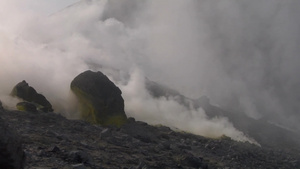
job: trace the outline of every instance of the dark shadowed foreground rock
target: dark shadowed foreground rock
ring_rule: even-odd
[[[8,126],[0,117],[0,168],[3,169],[22,169],[24,166],[25,158],[24,153],[22,147],[21,141],[16,132],[10,128]]]
[[[0,101],[0,110],[4,109],[3,108],[1,100]]]
[[[53,112],[52,106],[48,100],[41,94],[37,93],[35,89],[33,87],[29,86],[27,82],[25,81],[21,81],[23,82],[18,83],[13,89],[11,93],[12,96],[18,97],[26,101],[31,102],[35,104],[37,104],[39,109],[45,112]]]
[[[127,119],[126,115],[124,111],[124,101],[121,95],[121,90],[102,73],[98,72],[87,71],[78,75],[71,83],[71,89],[77,97],[79,101],[80,105],[81,117],[88,122],[105,125],[113,125],[120,126],[125,123]]]

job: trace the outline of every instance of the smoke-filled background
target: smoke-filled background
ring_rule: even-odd
[[[208,119],[202,109],[192,110],[178,104],[172,99],[163,98],[154,99],[145,88],[145,77],[170,87],[190,98],[196,98],[206,94],[213,104],[241,113],[257,119],[262,118],[297,131],[300,130],[299,119],[300,81],[298,77],[300,45],[300,1],[290,0],[283,1],[279,0],[160,0],[82,0],[70,6],[75,1],[17,0],[0,0],[0,98],[5,104],[10,105],[15,102],[8,95],[14,85],[24,79],[39,92],[43,93],[54,106],[56,111],[71,114],[69,84],[76,75],[88,69],[104,71],[119,86],[123,93],[127,115],[154,124],[162,124],[199,134],[214,137],[224,134],[243,141],[248,139],[224,118]]]

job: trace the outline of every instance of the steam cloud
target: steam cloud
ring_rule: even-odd
[[[34,12],[23,8],[24,4],[12,0],[8,2],[0,2],[0,99],[4,102],[9,99],[7,95],[15,84],[24,79],[41,92],[54,104],[56,110],[62,112],[69,111],[69,84],[76,75],[88,69],[100,70],[109,74],[111,79],[123,90],[127,115],[155,124],[163,124],[206,136],[215,137],[225,134],[237,140],[246,141],[247,137],[237,130],[225,118],[217,118],[208,120],[203,110],[190,110],[178,104],[172,99],[161,98],[157,99],[151,97],[145,88],[144,77],[165,84],[191,98],[196,98],[206,94],[214,104],[243,112],[254,118],[265,118],[274,122],[299,130],[300,126],[296,122],[300,120],[298,113],[300,94],[299,88],[300,80],[297,75],[300,62],[299,56],[300,50],[300,24],[298,20],[300,13],[298,9],[300,2],[294,1],[267,0],[263,1],[257,0],[184,0],[145,1],[133,0],[83,0],[63,10],[46,17]],[[23,3],[34,3],[29,0]],[[118,71],[118,78],[114,75]]]

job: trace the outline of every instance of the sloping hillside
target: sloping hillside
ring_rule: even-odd
[[[1,111],[0,117],[12,128],[16,129],[18,133],[21,137],[26,157],[26,168],[125,168],[227,168],[299,168],[300,164],[299,157],[299,153],[281,149],[260,147],[246,143],[236,142],[227,137],[223,137],[218,139],[210,139],[186,133],[172,131],[168,127],[158,126],[151,126],[145,123],[136,121],[131,118],[127,124],[120,128],[110,127],[103,127],[76,120],[68,120],[60,115],[53,113],[38,113],[14,111]]]

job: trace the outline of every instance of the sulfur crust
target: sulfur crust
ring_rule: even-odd
[[[24,106],[18,105],[16,106],[19,111],[26,111],[26,108]]]
[[[127,119],[126,117],[122,115],[118,115],[106,116],[101,112],[97,112],[91,101],[95,99],[94,98],[78,88],[73,86],[71,89],[77,97],[79,101],[80,105],[80,113],[81,118],[93,124],[108,125],[113,125],[119,127],[126,123]],[[102,101],[98,100],[96,101],[99,102],[100,105]],[[106,108],[107,107],[104,107],[104,112]]]

